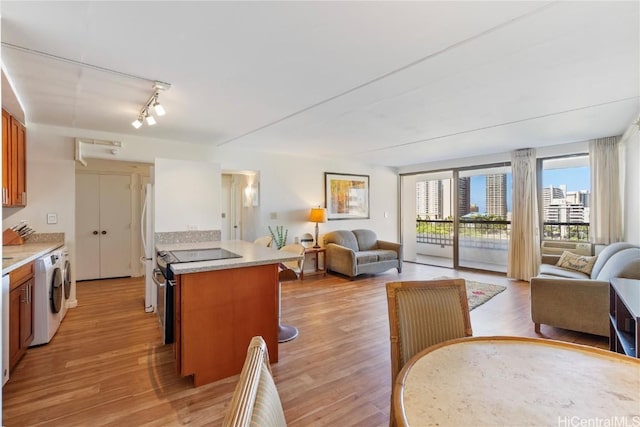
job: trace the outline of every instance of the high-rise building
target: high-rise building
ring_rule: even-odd
[[[565,198],[565,190],[566,186],[556,187],[552,185],[543,189],[543,207],[546,207],[554,203],[557,203],[558,200]]]
[[[507,211],[506,206],[506,174],[494,174],[486,176],[486,208],[487,214],[499,216],[499,217],[506,218]]]
[[[416,181],[416,217],[422,219],[426,219],[426,181]]]
[[[442,219],[442,180],[431,180],[426,182],[426,212],[427,216],[431,219]]]
[[[458,179],[457,193],[458,205],[458,216],[461,217],[471,212],[470,194],[471,186],[470,182],[471,178],[469,177],[463,177]]]

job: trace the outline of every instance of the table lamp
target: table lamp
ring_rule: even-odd
[[[327,221],[327,216],[325,208],[318,207],[311,209],[309,217],[309,221],[316,223],[315,228],[315,244],[312,248],[321,248],[318,242],[319,228],[318,223],[322,222],[323,223]]]

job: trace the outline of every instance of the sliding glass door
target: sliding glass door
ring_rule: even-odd
[[[402,234],[405,260],[420,263],[453,268],[462,267],[502,272],[506,272],[511,213],[511,171],[509,165],[502,165],[478,168],[442,171],[401,176],[402,210]]]
[[[458,266],[492,271],[507,272],[507,259],[511,218],[511,195],[512,179],[510,166],[499,166],[464,170],[459,171],[458,182],[459,193],[457,230],[458,238]]]
[[[453,176],[451,171],[407,176],[402,176],[403,194],[408,197],[403,197],[403,243],[405,260],[409,261],[452,268],[453,264],[453,243],[454,239],[453,216],[453,191],[452,186]]]

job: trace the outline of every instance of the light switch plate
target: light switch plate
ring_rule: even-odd
[[[47,224],[57,224],[57,214],[55,213],[47,213]]]

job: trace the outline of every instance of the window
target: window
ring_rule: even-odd
[[[577,155],[579,156],[564,157],[542,160],[542,180],[541,215],[543,223],[543,240],[568,240],[589,241],[590,185],[589,155]]]

